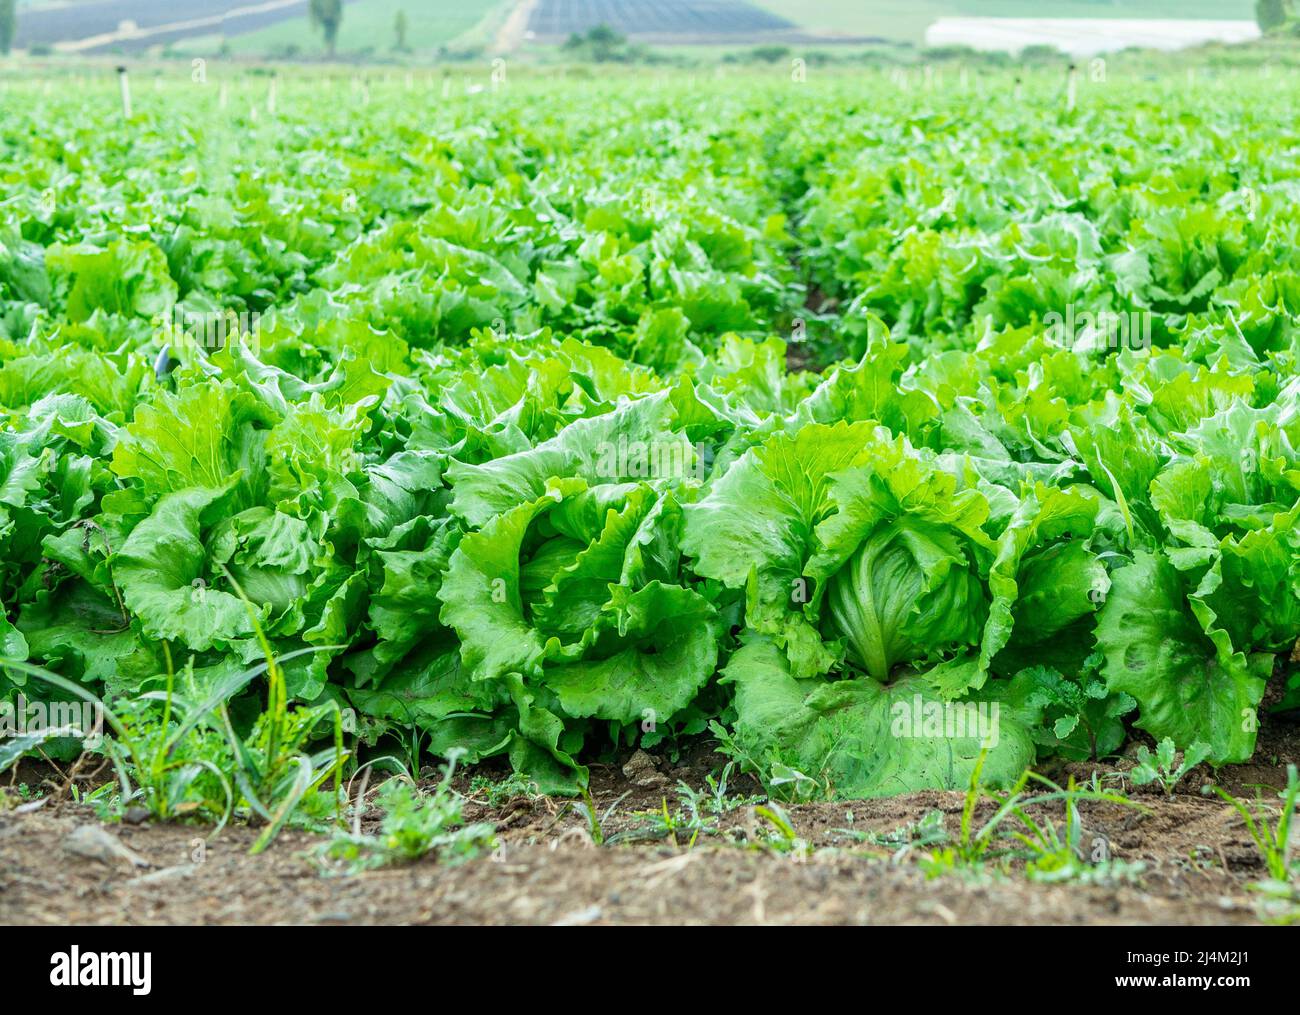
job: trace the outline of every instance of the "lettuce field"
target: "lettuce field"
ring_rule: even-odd
[[[670,765],[700,749],[777,806],[1024,786],[1023,771],[1070,771],[1156,748],[1207,772],[1256,762],[1259,731],[1300,709],[1300,172],[1295,80],[1249,71],[1202,77],[1037,73],[795,73],[486,78],[310,76],[136,79],[129,119],[112,76],[5,84],[0,139],[0,700],[104,703],[105,808],[253,826],[259,849],[284,828],[334,813],[354,775],[380,754],[481,766],[549,795],[588,800],[595,777],[639,750]],[[6,742],[62,768],[79,763],[82,728]]]

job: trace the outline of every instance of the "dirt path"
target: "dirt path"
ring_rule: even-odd
[[[247,854],[258,832],[236,824],[205,842],[209,830],[200,826],[100,823],[92,810],[57,793],[0,814],[0,924],[628,923],[1007,924],[1228,924],[1260,922],[1259,898],[1249,887],[1266,876],[1260,856],[1235,808],[1201,788],[1210,781],[1247,798],[1284,786],[1286,765],[1300,762],[1300,727],[1267,717],[1250,764],[1192,770],[1171,797],[1154,787],[1126,786],[1132,806],[1098,802],[1080,804],[1081,843],[1141,871],[1104,884],[1032,882],[1018,861],[1003,875],[992,862],[983,873],[927,877],[924,856],[937,846],[920,833],[942,827],[950,842],[959,832],[965,794],[932,791],[885,799],[787,805],[793,844],[754,808],[760,787],[746,776],[733,777],[720,818],[708,809],[709,779],[724,763],[701,739],[675,762],[639,753],[615,765],[592,765],[591,794],[597,829],[574,802],[537,796],[510,796],[499,789],[506,767],[458,773],[466,822],[490,821],[497,827],[498,850],[457,867],[429,860],[352,876],[324,875],[308,854],[323,838],[290,828],[261,856]],[[87,824],[103,828],[149,863],[147,868],[89,858],[70,848],[74,831]],[[1115,784],[1132,759],[1058,766],[1043,772],[1055,780]],[[699,796],[708,827],[693,841],[689,828],[670,833],[661,819],[665,808],[679,818],[690,811],[684,785]],[[38,787],[55,770],[26,762],[4,782]],[[1058,802],[1033,809],[1034,819],[1062,827],[1063,808]],[[987,800],[975,809],[976,828],[994,812]],[[362,826],[373,833],[381,816],[372,808]]]
[[[494,55],[506,55],[519,49],[525,40],[529,22],[539,0],[519,0],[496,33],[490,52]]]
[[[825,849],[802,861],[725,846],[597,848],[572,835],[567,843],[509,844],[496,855],[453,868],[427,862],[348,877],[322,877],[298,854],[314,840],[301,832],[287,832],[267,854],[249,858],[250,832],[236,828],[212,843],[203,863],[191,864],[192,832],[176,827],[119,829],[121,840],[155,864],[149,872],[129,871],[67,854],[62,843],[85,814],[69,813],[0,818],[0,924],[480,923],[659,923],[668,924],[767,923],[869,924],[876,923],[1254,923],[1255,912],[1236,875],[1169,868],[1158,877],[1159,889],[1027,885],[1019,881],[979,883],[957,879],[929,880],[916,868]]]
[[[82,857],[67,848],[74,829],[97,821],[87,808],[67,803],[0,817],[0,924],[415,923],[799,923],[844,924],[899,923],[1252,923],[1259,919],[1248,885],[1264,872],[1236,812],[1221,802],[1196,795],[1139,794],[1147,813],[1105,804],[1084,809],[1085,836],[1104,837],[1115,857],[1144,865],[1140,880],[1106,886],[1034,884],[1017,875],[928,879],[916,860],[920,851],[863,842],[911,825],[937,810],[950,832],[959,827],[962,793],[923,793],[885,800],[791,806],[785,810],[807,850],[779,852],[751,807],[739,807],[723,817],[717,834],[673,844],[649,815],[675,794],[669,785],[634,786],[614,770],[597,775],[593,794],[607,845],[594,845],[586,818],[564,801],[520,798],[493,807],[471,801],[465,818],[496,821],[502,848],[458,867],[428,861],[348,877],[322,875],[305,854],[320,838],[291,829],[260,857],[247,854],[256,832],[235,826],[204,845],[203,829],[176,825],[103,826],[151,864],[147,869]]]

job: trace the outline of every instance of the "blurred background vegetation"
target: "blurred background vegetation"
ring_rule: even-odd
[[[709,0],[353,0],[47,0],[0,0],[0,51],[12,60],[75,60],[82,57],[175,60],[218,57],[240,62],[361,63],[418,66],[502,58],[533,64],[647,64],[689,66],[748,63],[773,64],[798,58],[809,64],[899,64],[959,60],[979,64],[1047,63],[1069,59],[1053,42],[1070,34],[1051,19],[1087,19],[1110,32],[1109,53],[1163,45],[1162,33],[1190,22],[1224,24],[1258,26],[1258,38],[1233,44],[1212,39],[1184,50],[1200,63],[1239,64],[1265,61],[1289,64],[1300,45],[1300,4],[1295,0]],[[1014,45],[985,37],[990,24],[1004,35],[1008,20],[1018,18]],[[942,45],[933,41],[940,21],[946,22]]]

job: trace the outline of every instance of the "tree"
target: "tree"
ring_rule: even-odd
[[[406,13],[402,8],[397,10],[394,23],[395,41],[395,49],[400,52],[407,51],[407,41],[408,21]]]
[[[626,37],[610,26],[603,23],[595,26],[588,30],[585,35],[572,34],[562,47],[566,51],[577,54],[582,58],[598,62],[627,61],[631,54]]]
[[[10,52],[16,29],[16,0],[0,0],[0,55],[6,55]]]
[[[1256,16],[1261,32],[1266,34],[1284,26],[1288,20],[1287,0],[1256,0]]]
[[[332,56],[335,52],[337,36],[342,16],[342,0],[310,0],[309,15],[311,23],[323,31],[328,52]]]

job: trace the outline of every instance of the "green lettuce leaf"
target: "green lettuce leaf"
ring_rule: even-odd
[[[881,797],[929,789],[966,789],[983,750],[988,751],[981,777],[992,786],[1010,784],[1034,761],[1035,750],[1026,715],[994,698],[974,696],[958,703],[936,696],[931,683],[922,675],[911,675],[886,686],[868,677],[834,682],[794,679],[784,655],[769,639],[753,638],[733,656],[724,672],[724,681],[736,689],[736,742],[764,780],[776,764],[790,767],[821,784],[831,796],[845,798]]]
[[[1158,739],[1169,737],[1182,749],[1200,740],[1210,746],[1210,760],[1217,764],[1246,761],[1253,751],[1258,727],[1257,713],[1273,658],[1263,653],[1249,656],[1233,650],[1224,632],[1208,636],[1189,608],[1184,578],[1165,556],[1139,552],[1131,565],[1113,572],[1111,591],[1098,619],[1097,644],[1104,657],[1102,672],[1110,691],[1130,694],[1139,704],[1137,725]]]

